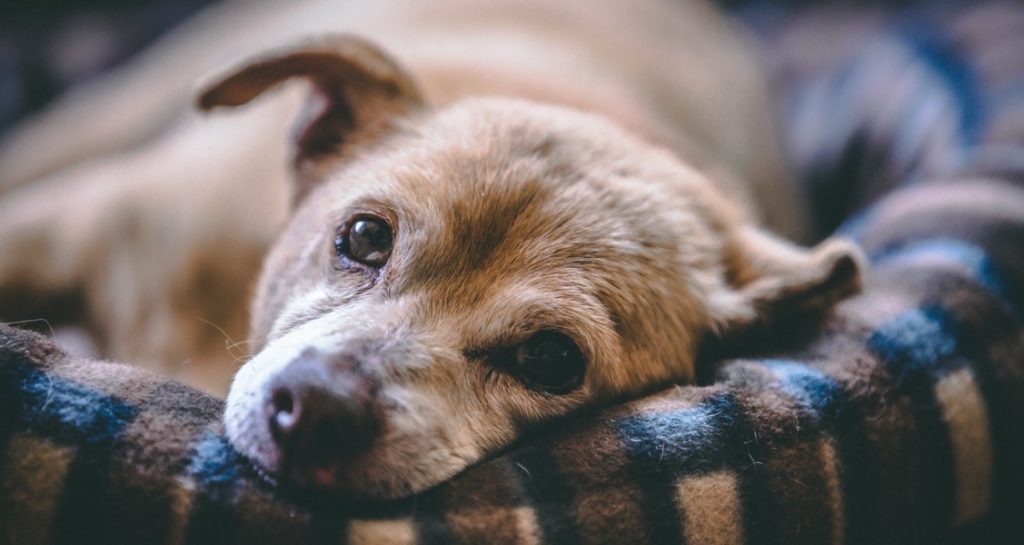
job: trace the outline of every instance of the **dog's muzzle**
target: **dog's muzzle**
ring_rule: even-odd
[[[378,384],[362,367],[360,360],[352,355],[326,355],[308,348],[270,380],[265,391],[265,423],[278,453],[279,467],[271,469],[280,483],[301,486],[322,486],[332,484],[339,466],[371,449],[381,427],[377,400]]]

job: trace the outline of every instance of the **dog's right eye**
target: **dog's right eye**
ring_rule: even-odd
[[[566,335],[552,331],[543,331],[535,335],[515,349],[515,372],[527,385],[557,394],[562,394],[574,390],[582,383],[585,366],[585,358],[575,343]]]
[[[355,219],[349,224],[343,228],[335,242],[335,248],[339,256],[343,256],[370,267],[379,268],[385,264],[390,256],[393,240],[392,231],[388,223],[382,219],[376,217],[362,216]]]

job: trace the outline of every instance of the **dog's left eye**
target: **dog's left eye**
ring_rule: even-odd
[[[515,366],[517,374],[529,385],[552,393],[561,394],[573,390],[581,384],[585,367],[585,358],[575,343],[564,334],[551,331],[545,331],[536,334],[515,349]]]
[[[339,256],[344,256],[363,264],[376,268],[382,267],[387,261],[391,253],[393,238],[391,229],[387,222],[380,218],[364,216],[357,218],[344,228],[335,242],[335,247]]]

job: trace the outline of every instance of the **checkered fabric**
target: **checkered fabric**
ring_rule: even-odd
[[[792,18],[766,35],[788,125],[787,139],[826,230],[848,211],[862,210],[839,229],[860,243],[873,262],[865,290],[814,327],[793,323],[784,347],[770,341],[753,356],[706,362],[701,385],[674,387],[615,408],[562,421],[431,491],[406,500],[383,504],[348,504],[327,498],[284,498],[265,485],[225,440],[219,420],[222,402],[125,365],[71,360],[41,336],[0,325],[0,544],[164,543],[535,544],[648,543],[727,544],[1020,543],[1024,526],[1024,6],[986,3],[958,13],[874,12],[837,22],[819,13]],[[807,49],[824,32],[830,47]]]

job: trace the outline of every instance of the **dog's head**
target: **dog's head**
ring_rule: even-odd
[[[436,484],[512,441],[530,427],[590,404],[637,393],[668,381],[691,381],[698,344],[703,337],[747,329],[784,305],[790,309],[824,307],[859,286],[859,257],[851,245],[833,240],[807,252],[761,232],[700,173],[599,118],[572,110],[507,99],[469,99],[437,110],[427,106],[409,75],[378,49],[353,37],[337,37],[248,63],[208,89],[200,98],[202,108],[242,105],[287,78],[306,78],[315,90],[295,135],[295,198],[293,218],[266,260],[253,310],[251,336],[259,353],[238,372],[229,394],[226,430],[237,448],[278,479],[295,485],[331,488],[356,497],[398,497]]]

